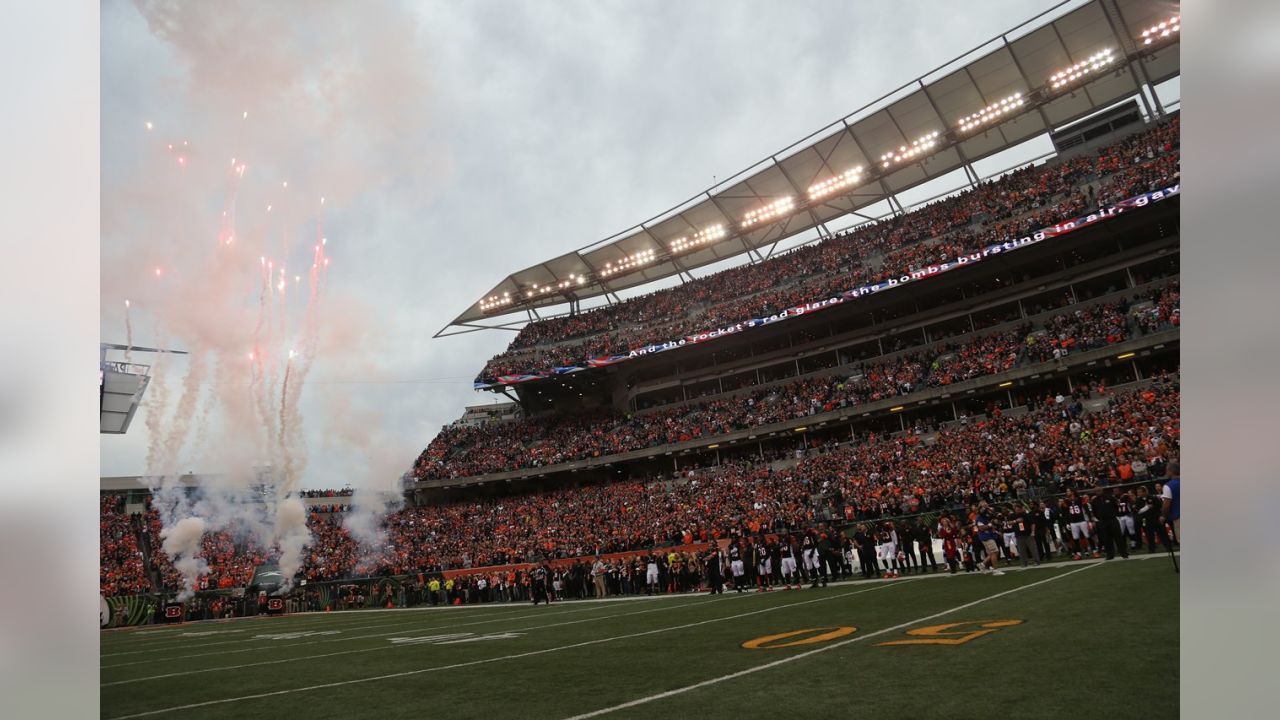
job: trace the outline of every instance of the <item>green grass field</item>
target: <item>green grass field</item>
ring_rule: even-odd
[[[101,644],[102,717],[269,718],[293,711],[309,718],[562,718],[604,716],[623,718],[847,717],[855,711],[873,716],[911,718],[1173,716],[1178,713],[1179,589],[1167,555],[1126,561],[1079,562],[990,575],[931,576],[836,584],[813,590],[572,602],[535,607],[526,604],[373,611],[252,619],[103,633]],[[803,630],[809,631],[744,648],[750,640]],[[881,645],[900,640],[927,640],[935,644]],[[1022,621],[988,629],[976,622]]]

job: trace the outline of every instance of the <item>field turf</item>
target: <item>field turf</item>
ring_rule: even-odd
[[[297,615],[106,632],[101,637],[101,711],[104,718],[168,717],[266,719],[292,712],[310,718],[481,718],[709,718],[851,716],[932,718],[1165,717],[1178,715],[1178,579],[1167,556],[1138,556],[1128,561],[1084,561],[1009,572],[1000,577],[975,574],[910,576],[894,580],[833,584],[825,589],[571,602],[536,607],[514,604]],[[745,648],[750,640],[802,630],[808,631]],[[815,638],[825,633],[839,637],[783,647],[771,647]],[[931,640],[935,644],[881,645],[900,640]],[[974,622],[1022,621],[989,629]]]

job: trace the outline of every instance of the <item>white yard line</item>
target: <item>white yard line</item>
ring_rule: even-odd
[[[347,616],[374,613],[384,615],[398,614],[476,611],[517,610],[522,605],[530,605],[529,601],[518,601],[452,606],[423,606],[407,608],[347,610],[332,613],[306,612],[283,616],[256,616],[214,620],[190,621],[177,626],[138,626],[134,628],[115,628],[102,630],[104,637],[114,634],[138,636],[113,639],[112,644],[133,641],[139,644],[125,644],[127,648],[141,647],[143,643],[171,644],[172,640],[180,638],[183,632],[201,632],[203,628],[215,627],[234,622],[266,621],[279,622],[293,620],[305,623],[272,630],[290,632],[313,628],[332,628],[343,622],[359,622],[365,618],[351,618]],[[554,601],[553,605],[566,604],[605,607],[609,604],[639,602],[653,602],[694,596],[707,593],[700,591],[693,593],[677,593],[657,595],[631,595]],[[159,651],[155,649],[142,649],[101,654],[100,658]],[[206,647],[238,641],[219,641],[186,647]],[[851,581],[841,581],[832,585],[841,584]],[[390,627],[389,623],[382,626]]]
[[[111,649],[141,648],[126,651],[106,653],[99,656],[104,657],[150,652],[153,647],[172,646],[184,633],[213,631],[245,633],[254,632],[290,632],[319,628],[330,629],[371,622],[375,619],[362,616],[367,613],[381,613],[381,624],[389,626],[391,622],[402,623],[410,621],[408,613],[432,612],[432,608],[406,608],[386,609],[374,610],[355,610],[332,613],[304,613],[282,616],[255,616],[223,620],[193,621],[170,627],[159,626],[152,630],[141,630],[148,634],[112,639]],[[470,606],[450,606],[454,610],[479,609],[500,609],[509,612],[520,612],[527,603],[498,603]],[[252,619],[264,621],[261,625],[250,627]],[[222,628],[235,621],[241,621],[231,628]],[[364,625],[361,627],[375,627],[378,625]],[[203,643],[208,646],[216,643]]]
[[[280,616],[260,615],[211,620],[191,620],[178,625],[146,625],[112,628],[105,628],[100,631],[104,638],[119,635],[113,642],[136,641],[144,642],[162,640],[177,637],[183,632],[198,628],[235,623],[301,621],[315,621],[319,624],[345,619],[349,616],[374,613],[384,615],[397,614],[453,612],[508,610],[523,604],[529,604],[528,600],[511,602],[501,601],[476,604],[430,606],[426,605],[404,608],[370,608],[354,610],[342,610],[329,613],[322,611],[306,611]],[[609,604],[623,602],[659,601],[689,595],[684,593],[656,595],[629,595],[604,598],[590,598],[554,601],[558,604],[569,602],[573,604]]]
[[[100,669],[107,669],[226,654],[235,654],[247,652],[263,652],[293,647],[351,641],[379,637],[404,632],[433,629],[443,629],[524,619],[532,617],[544,617],[548,615],[562,615],[579,613],[602,609],[598,606],[540,613],[536,612],[522,615],[513,614],[465,623],[457,623],[445,625],[421,626],[416,623],[389,623],[351,628],[339,628],[347,631],[374,628],[396,628],[388,632],[293,643],[260,645],[234,650],[222,650],[173,656],[166,656],[100,666]],[[157,653],[167,649],[180,650],[184,648],[171,646],[167,648],[120,654],[135,654],[139,652]],[[248,642],[271,643],[271,640],[246,638],[242,640],[225,642]],[[211,645],[198,645],[197,650]],[[521,608],[522,613],[528,608]]]
[[[1045,579],[998,593],[936,613],[922,617],[887,628],[862,635],[750,668],[683,687],[647,696],[627,702],[571,717],[565,720],[584,720],[670,697],[762,671],[888,633],[943,616],[992,600],[1070,576],[1097,566],[1103,562],[1093,562],[1085,566]]]
[[[813,603],[826,601],[875,591],[910,583],[911,578],[891,583],[877,583],[873,587],[786,604],[773,606],[754,611],[646,631],[592,640],[549,648],[478,660],[375,676],[208,701],[118,716],[110,720],[127,720],[222,704],[298,693],[356,684],[418,675],[426,673],[460,668],[541,655],[572,649],[679,630]],[[753,593],[742,597],[759,596]]]
[[[411,645],[381,645],[376,647],[341,651],[305,656],[301,656],[227,666],[189,670],[101,683],[99,687],[107,687],[181,676],[229,670],[346,655],[389,650],[406,647]],[[520,628],[514,628],[503,632],[522,632],[571,625],[702,605],[707,605],[725,600],[754,596],[752,595],[732,595],[710,600],[658,607],[649,609]],[[418,630],[449,629],[497,621],[491,620],[445,626],[435,626]],[[366,638],[374,638],[397,634],[404,631],[393,632],[362,636]],[[583,611],[577,610],[559,614]]]

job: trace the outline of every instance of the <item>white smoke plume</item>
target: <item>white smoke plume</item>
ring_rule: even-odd
[[[306,522],[307,512],[301,499],[295,495],[287,495],[277,500],[275,517],[274,538],[280,552],[279,567],[284,577],[283,588],[287,589],[292,586],[293,578],[302,566],[303,552],[310,538]]]
[[[192,596],[196,590],[199,577],[207,570],[207,564],[201,555],[202,549],[202,540],[207,524],[201,517],[189,516],[181,519],[161,531],[162,547],[173,563],[176,570],[182,575],[184,585],[176,600],[181,602]]]
[[[356,564],[357,573],[372,572],[379,561],[390,552],[388,531],[385,522],[389,515],[401,509],[404,503],[403,489],[407,478],[402,475],[386,487],[356,488],[350,499],[350,509],[342,515],[342,525],[350,537],[358,543],[360,554]]]

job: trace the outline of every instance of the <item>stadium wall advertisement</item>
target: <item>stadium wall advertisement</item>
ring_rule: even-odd
[[[839,305],[849,301],[922,280],[959,268],[976,264],[989,257],[1031,246],[1095,224],[1132,210],[1140,209],[1180,194],[1180,183],[1165,188],[1135,196],[1095,211],[1042,229],[1032,234],[989,245],[978,251],[961,255],[950,261],[926,266],[880,282],[851,289],[829,298],[816,299],[769,316],[745,320],[731,325],[633,349],[627,353],[587,359],[585,366],[563,366],[544,371],[500,376],[495,383],[474,382],[474,390],[513,385],[555,376],[569,374],[596,367],[605,367],[638,358],[705,342],[738,333],[748,329],[770,325]]]

